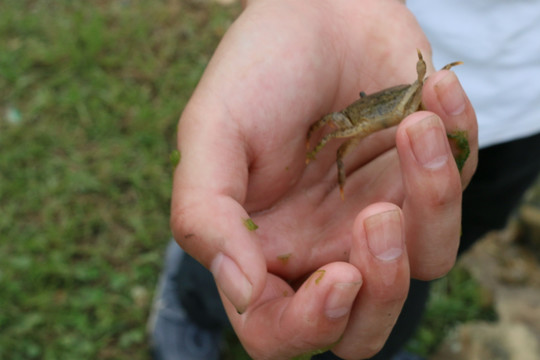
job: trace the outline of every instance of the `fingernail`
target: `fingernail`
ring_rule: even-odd
[[[364,227],[366,232],[368,247],[373,256],[382,261],[391,261],[400,257],[403,252],[403,246],[401,219],[399,211],[395,210],[391,210],[367,217],[364,221]]]
[[[453,116],[461,114],[465,109],[466,104],[464,91],[456,76],[453,72],[448,72],[445,76],[438,81],[434,86],[437,97],[446,114]]]
[[[245,275],[231,258],[220,252],[214,259],[210,269],[215,279],[218,286],[235,307],[238,313],[243,313],[246,309],[250,301],[252,293],[252,285]]]
[[[431,115],[408,127],[406,130],[411,146],[412,150],[417,161],[424,167],[430,169],[437,169],[443,166],[448,160],[450,151],[449,150],[445,131],[440,119],[433,115]]]
[[[325,307],[325,313],[328,318],[333,319],[337,319],[349,314],[357,294],[362,284],[362,280],[358,282],[350,283],[338,283],[334,284],[332,289],[327,297]]]

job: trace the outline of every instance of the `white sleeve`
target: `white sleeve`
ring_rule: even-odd
[[[465,64],[454,69],[472,102],[478,116],[480,146],[483,147],[527,136],[540,132],[540,2],[527,0],[462,0],[442,1],[408,0],[407,5],[416,16],[432,45],[435,66],[439,68],[450,61],[462,60]]]

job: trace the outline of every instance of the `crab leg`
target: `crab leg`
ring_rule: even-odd
[[[321,141],[317,144],[313,150],[307,154],[306,163],[309,163],[310,160],[315,159],[316,154],[326,145],[328,141],[334,138],[345,138],[357,135],[359,132],[359,130],[355,128],[344,129],[335,131],[324,136]],[[360,131],[361,133],[364,131]]]
[[[448,70],[455,66],[463,64],[463,62],[461,61],[455,61],[457,62],[453,62],[446,65],[442,68],[440,69],[443,70]]]
[[[352,138],[343,143],[338,149],[337,152],[336,160],[338,171],[338,182],[340,190],[340,195],[342,200],[344,200],[344,187],[346,179],[346,175],[345,170],[343,159],[347,153],[349,153],[352,148],[364,137],[368,134],[362,134]]]
[[[333,114],[333,113],[326,115],[316,122],[310,126],[310,127],[307,134],[306,148],[309,149],[311,135],[326,124],[331,120],[332,120]]]

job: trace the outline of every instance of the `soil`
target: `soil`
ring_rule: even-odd
[[[460,264],[467,269],[487,293],[498,316],[498,320],[494,322],[473,322],[462,324],[451,332],[431,360],[540,360],[540,177],[535,184],[525,195],[522,203],[504,230],[490,233],[460,259]]]

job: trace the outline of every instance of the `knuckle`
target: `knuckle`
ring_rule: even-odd
[[[175,234],[180,234],[184,233],[188,226],[189,222],[188,220],[189,214],[185,206],[177,205],[171,209],[170,224],[171,228]]]
[[[404,301],[407,296],[408,292],[408,281],[396,281],[390,286],[377,286],[372,288],[372,295],[377,301],[381,305],[391,306],[393,304],[400,303]]]
[[[196,214],[198,205],[190,203],[187,199],[180,197],[175,199],[171,207],[170,224],[173,234],[177,242],[181,244],[195,235],[197,224],[197,218]]]
[[[435,182],[435,185],[431,187],[424,187],[424,195],[427,203],[429,207],[435,209],[439,208],[443,208],[451,204],[455,204],[456,200],[461,198],[462,188],[460,178],[456,177],[454,180],[452,176],[445,176],[439,181]]]

